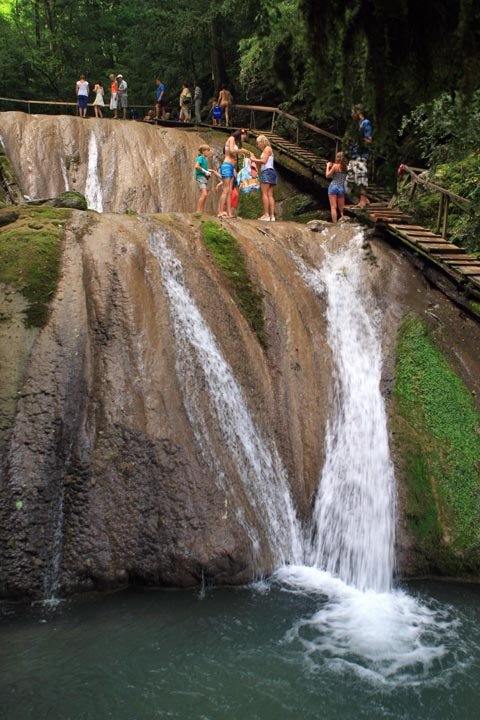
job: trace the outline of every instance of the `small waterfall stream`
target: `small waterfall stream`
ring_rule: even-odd
[[[199,446],[206,461],[216,474],[217,483],[222,487],[238,520],[250,536],[254,558],[262,544],[256,530],[243,515],[236,497],[231,495],[230,484],[221,459],[214,452],[213,433],[219,428],[225,448],[243,485],[247,505],[253,510],[258,528],[262,528],[275,567],[288,562],[301,562],[303,557],[301,533],[291,495],[286,471],[273,441],[266,438],[254,421],[244,394],[218,344],[186,286],[182,265],[168,245],[166,232],[155,232],[149,239],[150,249],[159,260],[165,291],[169,300],[176,350],[178,376],[182,386],[185,406]],[[208,394],[210,411],[214,419],[211,423],[205,405],[205,388]]]
[[[85,194],[88,208],[100,213],[103,212],[103,193],[99,177],[98,171],[99,155],[97,138],[93,131],[89,135],[88,150],[88,165],[85,189]]]

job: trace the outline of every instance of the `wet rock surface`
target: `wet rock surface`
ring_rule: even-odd
[[[303,284],[289,253],[308,253],[307,230],[286,224],[288,231],[266,236],[252,223],[243,223],[236,233],[253,279],[265,291],[268,345],[265,352],[228,293],[199,235],[200,220],[185,216],[139,218],[74,212],[65,235],[61,278],[48,323],[38,335],[20,383],[15,412],[4,446],[0,495],[1,591],[9,596],[46,596],[59,578],[62,592],[121,586],[133,582],[189,586],[205,580],[214,583],[243,583],[274,568],[266,550],[253,559],[251,542],[238,515],[239,508],[255,523],[235,470],[231,466],[219,432],[215,452],[230,472],[228,479],[237,507],[225,494],[205,460],[188,417],[179,383],[169,310],[163,290],[159,263],[147,246],[148,233],[164,230],[184,267],[186,283],[241,385],[257,427],[278,449],[289,476],[300,516],[308,520],[323,457],[323,430],[329,382],[328,348],[324,345],[324,319],[319,301]],[[285,241],[288,252],[277,241]]]
[[[324,459],[325,426],[331,416],[333,363],[326,337],[325,302],[304,283],[295,258],[319,268],[327,250],[339,249],[359,229],[350,223],[333,229],[317,221],[316,232],[295,223],[225,222],[245,256],[250,276],[263,295],[267,347],[262,348],[234,300],[201,238],[201,218],[190,215],[198,198],[191,164],[201,140],[197,134],[131,124],[2,113],[1,130],[7,147],[37,148],[38,158],[21,152],[15,160],[15,169],[30,197],[54,197],[68,188],[85,193],[89,172],[89,143],[94,135],[98,153],[96,170],[102,179],[103,209],[124,215],[73,211],[65,230],[60,281],[44,328],[28,331],[23,324],[25,301],[8,286],[0,288],[0,358],[2,365],[0,401],[0,594],[21,597],[119,587],[131,583],[190,586],[202,583],[244,583],[274,568],[261,529],[257,527],[259,550],[255,558],[245,525],[256,527],[258,518],[248,502],[210,404],[206,383],[199,397],[214,443],[215,468],[190,420],[185,388],[179,373],[171,313],[159,262],[148,245],[152,233],[163,232],[183,268],[183,279],[239,384],[258,430],[278,451],[288,476],[300,520],[308,527]],[[381,240],[370,240],[359,254],[376,297],[384,335],[383,394],[391,411],[397,331],[406,313],[412,312],[426,322],[450,363],[480,404],[480,328]],[[404,457],[391,436],[400,508],[397,538],[398,569],[404,575],[428,574],[433,568],[412,541],[405,512]],[[172,214],[134,216],[124,211],[147,213],[166,211]]]

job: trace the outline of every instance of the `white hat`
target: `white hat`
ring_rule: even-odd
[[[118,78],[122,78],[123,80],[123,75],[121,74],[119,74],[115,77]]]

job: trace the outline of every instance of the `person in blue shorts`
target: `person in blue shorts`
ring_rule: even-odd
[[[364,208],[369,202],[366,193],[366,189],[368,186],[368,170],[367,163],[369,155],[369,150],[372,140],[372,127],[370,121],[365,117],[362,104],[357,104],[352,109],[352,118],[357,121],[358,125],[357,130],[357,138],[351,149],[351,158],[348,165],[347,182],[349,185],[354,184],[359,188],[359,195],[358,208]]]
[[[222,193],[220,197],[218,209],[218,217],[234,217],[231,205],[231,198],[233,186],[233,181],[236,174],[236,167],[238,154],[246,154],[247,151],[242,148],[242,141],[246,139],[246,131],[242,129],[234,132],[227,140],[224,150],[225,154],[224,159],[220,167],[220,173],[222,180]]]
[[[256,140],[256,144],[261,152],[260,158],[252,157],[250,159],[258,164],[256,165],[261,165],[260,184],[261,194],[263,209],[263,214],[258,220],[269,222],[273,222],[276,220],[275,213],[275,206],[274,189],[278,181],[277,173],[274,167],[274,155],[269,139],[264,135],[259,135]]]
[[[347,172],[347,163],[345,158],[343,152],[337,152],[335,159],[335,163],[327,162],[326,171],[326,178],[332,178],[328,189],[328,194],[331,210],[332,222],[336,224],[338,217],[341,222],[344,218],[343,212],[345,201],[345,183]]]
[[[89,84],[86,80],[84,75],[82,74],[76,84],[76,92],[79,111],[79,116],[85,118],[87,114],[88,102],[89,88]]]
[[[156,120],[165,119],[165,111],[164,100],[165,86],[161,79],[157,77],[156,82],[157,87],[156,92]]]

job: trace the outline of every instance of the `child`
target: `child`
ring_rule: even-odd
[[[212,122],[213,126],[220,126],[222,117],[222,109],[215,98],[211,100],[212,104],[211,112],[212,118]]]
[[[237,180],[235,175],[233,182],[232,192],[231,197],[231,206],[232,214],[235,218],[237,215],[237,211],[239,200],[239,192]]]
[[[203,214],[208,194],[208,181],[212,173],[220,179],[220,175],[216,170],[209,168],[208,163],[207,156],[211,155],[211,148],[207,145],[201,145],[198,149],[198,156],[195,165],[195,178],[197,186],[200,191],[200,196],[198,200],[196,212]]]
[[[340,215],[340,221],[344,220],[343,212],[345,201],[345,183],[347,171],[347,163],[343,152],[337,152],[334,163],[328,162],[326,168],[326,177],[332,179],[328,189],[328,195],[330,204],[332,220],[333,224],[337,222],[338,214]]]

